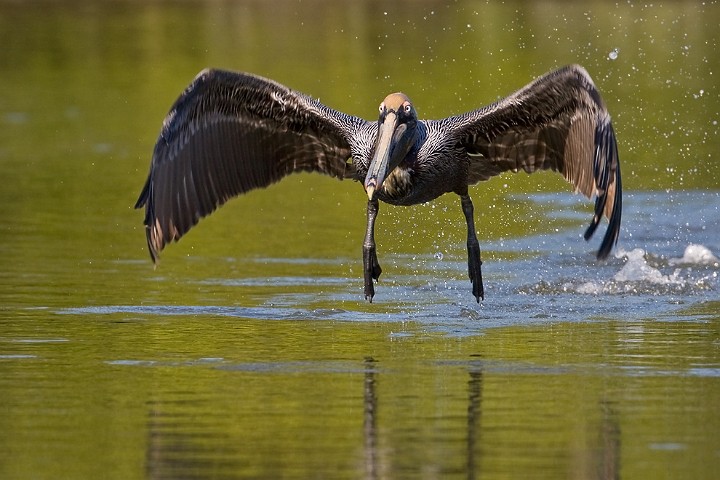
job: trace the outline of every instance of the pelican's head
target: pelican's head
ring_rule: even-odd
[[[409,98],[404,93],[392,93],[385,98],[379,108],[378,133],[371,162],[365,179],[364,186],[370,200],[374,197],[375,191],[381,187],[387,175],[395,169],[405,157],[415,143],[417,130],[417,114]]]

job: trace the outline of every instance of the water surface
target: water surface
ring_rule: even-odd
[[[714,478],[720,466],[720,296],[720,183],[716,172],[718,144],[718,7],[715,3],[627,4],[544,2],[539,8],[524,3],[448,2],[116,2],[0,2],[0,170],[0,478]],[[347,112],[370,118],[387,92],[402,89],[412,96],[421,116],[436,118],[486,104],[553,68],[568,63],[582,63],[595,79],[613,116],[620,143],[625,192],[622,234],[615,253],[604,263],[593,258],[600,239],[581,240],[592,209],[555,174],[506,175],[472,189],[482,250],[486,300],[476,304],[466,274],[465,225],[458,199],[451,196],[411,209],[382,206],[378,222],[378,252],[383,271],[372,305],[362,299],[361,249],[366,201],[360,185],[302,174],[229,203],[164,252],[155,270],[146,252],[141,212],[131,209],[147,173],[150,152],[169,106],[198,71],[207,66],[245,70],[274,78]]]

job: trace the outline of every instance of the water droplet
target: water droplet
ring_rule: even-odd
[[[442,260],[443,258],[443,253],[439,251],[434,254],[434,258],[438,260]]]
[[[608,55],[608,58],[611,60],[615,60],[617,59],[619,54],[619,50],[618,48],[614,48]]]

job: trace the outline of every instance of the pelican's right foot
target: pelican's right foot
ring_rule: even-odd
[[[484,289],[482,279],[481,267],[482,263],[480,253],[479,244],[476,242],[472,242],[468,244],[468,263],[469,277],[472,283],[472,291],[478,303],[479,303],[482,298],[484,301]]]

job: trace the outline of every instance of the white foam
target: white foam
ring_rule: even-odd
[[[615,274],[614,280],[620,282],[646,282],[665,285],[672,284],[684,284],[683,279],[679,277],[679,269],[669,275],[665,275],[659,270],[649,265],[645,258],[645,250],[638,248],[628,251],[619,251],[615,256],[622,257],[626,257],[627,261],[620,271]]]
[[[720,266],[720,259],[714,255],[710,249],[702,245],[696,244],[690,244],[685,249],[683,257],[679,258],[673,258],[669,259],[669,265],[685,265],[689,264],[702,265],[709,265]]]
[[[586,282],[580,285],[576,288],[576,292],[582,294],[597,295],[602,293],[606,290],[604,285],[601,283],[590,281],[591,282]]]

